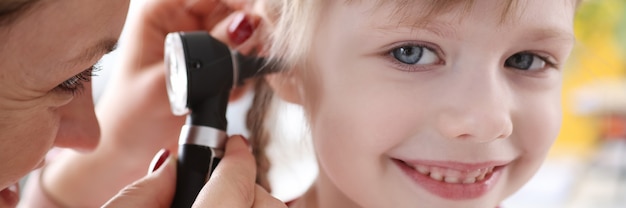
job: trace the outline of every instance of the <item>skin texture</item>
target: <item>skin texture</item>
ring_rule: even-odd
[[[121,32],[129,2],[125,0],[100,1],[96,0],[77,0],[49,1],[43,0],[13,23],[0,28],[0,38],[2,42],[0,49],[0,162],[0,189],[4,189],[15,182],[42,163],[42,159],[48,150],[54,146],[91,150],[98,144],[99,130],[94,113],[90,84],[85,84],[82,91],[75,93],[54,89],[61,83],[85,70],[97,62],[117,40]]]
[[[560,96],[562,68],[574,44],[572,24],[575,9],[572,1],[524,0],[508,19],[502,20],[502,9],[496,0],[475,1],[469,10],[460,7],[432,16],[423,27],[412,27],[412,19],[388,19],[394,11],[393,7],[374,8],[373,0],[345,3],[334,1],[329,5],[314,37],[310,59],[314,66],[303,71],[276,76],[296,76],[268,79],[284,99],[303,105],[308,116],[321,173],[310,190],[295,203],[292,207],[451,207],[476,208],[495,207],[503,200],[516,191],[534,175],[557,135],[561,120]],[[441,162],[477,163],[504,160],[507,164],[492,190],[477,198],[461,200],[446,199],[433,194],[417,184],[394,163],[392,159],[409,160],[425,160]],[[429,58],[415,65],[402,64],[390,54],[390,50],[407,44],[426,46],[430,49]],[[523,70],[505,65],[505,61],[519,52],[530,52],[537,55],[534,60],[540,62],[542,57],[557,64],[529,70]],[[284,82],[288,79],[297,79],[298,83]],[[416,10],[421,1],[414,1]]]

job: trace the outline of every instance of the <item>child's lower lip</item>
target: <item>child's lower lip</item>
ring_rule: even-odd
[[[430,177],[420,173],[412,167],[408,166],[407,164],[400,160],[393,159],[392,161],[411,179],[420,186],[431,193],[440,197],[452,200],[464,200],[478,198],[488,193],[497,182],[503,170],[504,166],[495,167],[492,173],[488,174],[483,180],[469,184],[459,183],[453,184],[435,180]]]

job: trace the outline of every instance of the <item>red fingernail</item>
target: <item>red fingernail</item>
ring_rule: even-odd
[[[170,154],[169,150],[165,149],[161,149],[155,156],[155,157],[152,161],[150,167],[151,172],[154,172],[159,169],[169,156]]]
[[[243,139],[243,140],[245,144],[249,147],[251,147],[250,142],[249,140],[242,135],[239,136]]]
[[[251,23],[249,18],[248,17],[245,13],[239,13],[234,19],[233,21],[228,28],[227,32],[230,39],[233,43],[238,45],[244,42],[249,38],[250,38],[253,33],[255,29],[253,24]]]

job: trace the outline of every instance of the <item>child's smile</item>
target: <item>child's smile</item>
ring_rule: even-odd
[[[503,161],[497,161],[469,164],[471,163],[448,162],[426,161],[404,161],[394,159],[393,161],[417,184],[437,196],[454,200],[470,199],[480,197],[488,192],[498,180],[501,173],[509,162]]]

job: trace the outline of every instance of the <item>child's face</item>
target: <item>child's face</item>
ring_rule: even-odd
[[[534,0],[522,1],[503,19],[503,3],[499,0],[480,0],[467,10],[461,4],[448,11],[431,16],[426,25],[412,27],[411,17],[399,24],[399,19],[390,15],[397,9],[393,6],[372,9],[377,4],[373,1],[345,2],[331,0],[315,35],[311,56],[314,66],[308,75],[304,89],[311,104],[305,106],[309,113],[314,143],[320,166],[319,190],[321,207],[326,203],[354,203],[367,207],[493,207],[520,188],[537,170],[558,132],[561,120],[560,93],[562,71],[560,67],[565,62],[574,42],[572,24],[575,9],[573,1],[554,1]],[[415,14],[422,12],[415,7]]]

